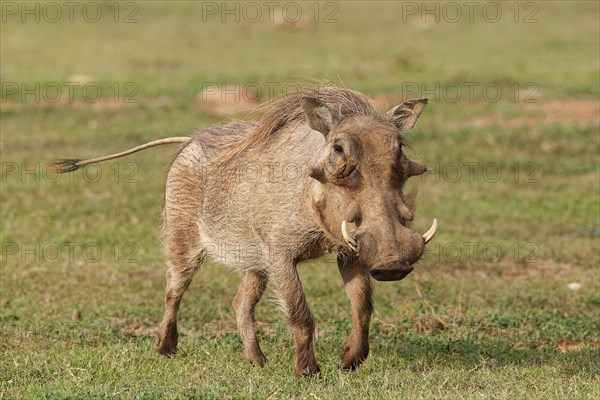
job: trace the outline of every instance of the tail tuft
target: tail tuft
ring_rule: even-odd
[[[82,166],[80,162],[84,160],[78,159],[60,159],[51,161],[47,165],[49,170],[58,173],[65,173],[77,170]]]

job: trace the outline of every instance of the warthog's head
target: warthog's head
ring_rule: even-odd
[[[311,190],[313,210],[326,231],[332,236],[343,240],[358,257],[361,263],[368,267],[372,276],[377,280],[390,281],[404,279],[413,269],[413,265],[423,254],[425,244],[432,238],[437,227],[435,220],[429,231],[422,235],[408,228],[414,217],[414,199],[416,192],[404,196],[402,189],[409,177],[422,174],[427,171],[426,165],[409,160],[403,152],[403,133],[412,128],[427,103],[427,99],[411,100],[389,110],[384,116],[364,115],[340,118],[334,109],[314,97],[303,97],[302,104],[308,125],[325,136],[326,144],[317,164],[310,169],[310,176],[317,181]]]

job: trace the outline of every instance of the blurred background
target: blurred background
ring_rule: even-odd
[[[52,395],[191,396],[284,396],[477,397],[598,398],[600,312],[600,225],[599,140],[600,112],[600,3],[594,1],[350,2],[226,2],[156,1],[6,2],[1,3],[0,47],[1,255],[0,284],[2,336],[1,393],[7,397]],[[181,349],[179,357],[167,362],[153,355],[156,327],[161,317],[165,266],[159,237],[166,171],[176,148],[159,148],[58,177],[46,169],[45,161],[57,158],[88,158],[114,153],[160,137],[188,135],[197,129],[246,116],[260,104],[301,88],[327,82],[371,95],[382,111],[407,98],[428,97],[431,101],[411,135],[412,157],[426,163],[434,171],[412,183],[419,185],[419,205],[414,228],[423,232],[435,216],[440,222],[438,234],[414,272],[403,282],[377,284],[370,360],[353,375],[338,371],[338,354],[349,327],[349,307],[333,257],[301,265],[300,272],[318,327],[317,355],[324,373],[322,382],[297,382],[291,379],[292,344],[274,304],[266,298],[258,308],[263,347],[271,362],[263,371],[243,364],[231,303],[240,277],[210,262],[196,278],[185,297],[180,315]]]

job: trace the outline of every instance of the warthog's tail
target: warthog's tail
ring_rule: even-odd
[[[147,143],[122,152],[97,158],[85,160],[77,159],[60,159],[49,162],[48,168],[58,173],[64,173],[73,171],[87,165],[118,158],[144,150],[151,147],[168,144],[183,143],[187,143],[192,139],[189,137],[171,137],[152,141]]]

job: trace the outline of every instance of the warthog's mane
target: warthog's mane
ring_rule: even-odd
[[[257,111],[264,115],[253,129],[238,140],[219,155],[215,162],[221,165],[225,164],[250,147],[260,145],[268,142],[270,138],[278,132],[284,129],[297,127],[306,122],[301,102],[303,96],[318,98],[335,111],[340,119],[358,115],[377,115],[376,104],[372,99],[358,92],[343,88],[331,87],[323,88],[308,88],[297,93],[284,95],[273,101],[260,106]]]

